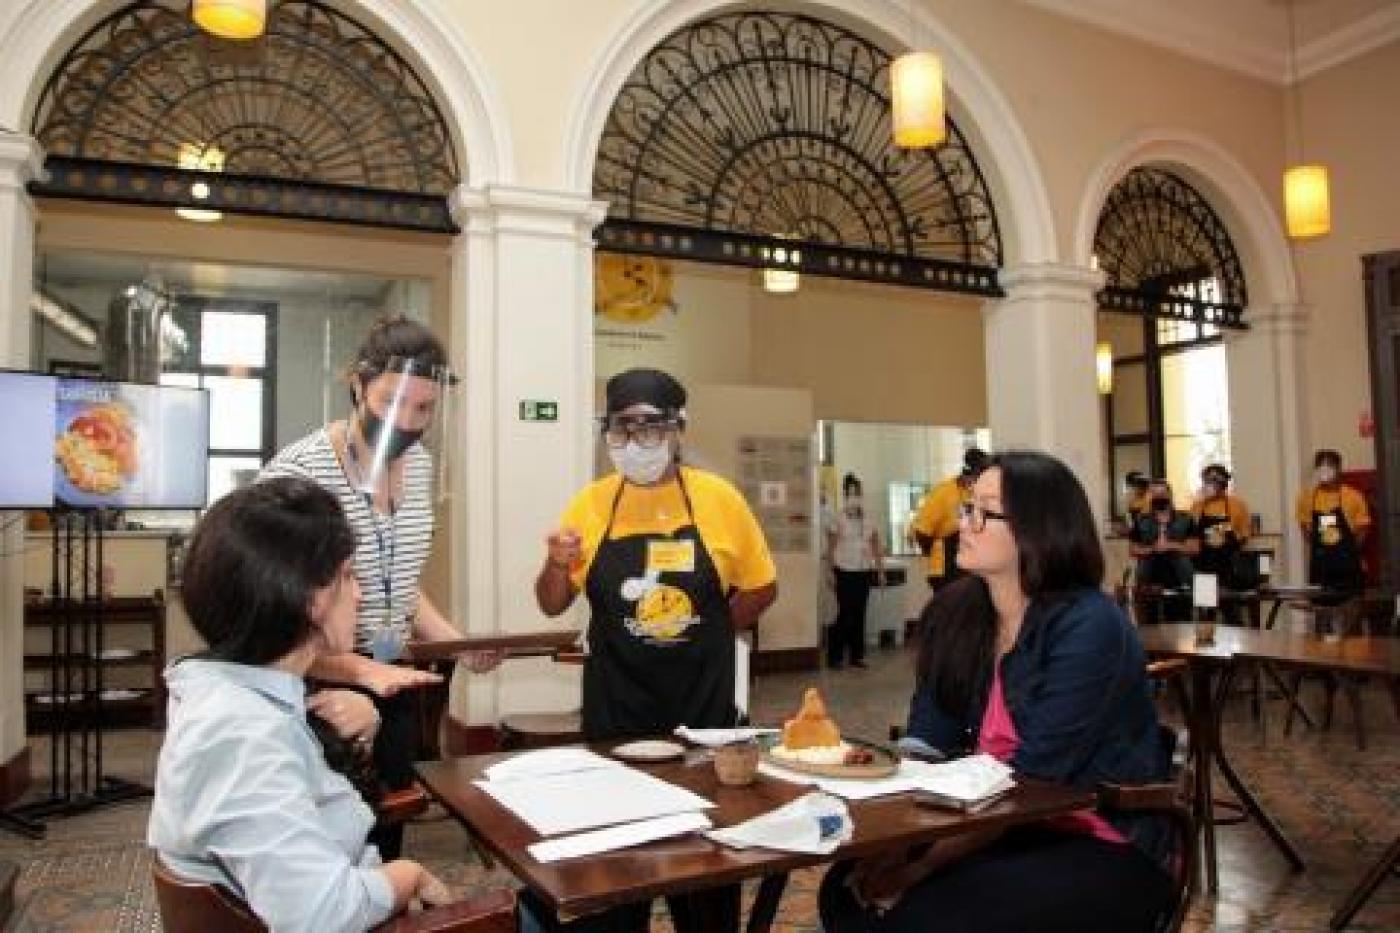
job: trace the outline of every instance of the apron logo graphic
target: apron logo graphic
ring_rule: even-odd
[[[624,625],[633,636],[660,643],[677,642],[687,629],[701,621],[695,612],[692,601],[685,591],[672,586],[660,584],[653,574],[643,578],[631,578],[623,582],[621,589],[623,598],[636,603],[635,617],[624,618]]]

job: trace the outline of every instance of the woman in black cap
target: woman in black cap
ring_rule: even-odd
[[[742,495],[721,476],[680,464],[680,440],[686,421],[684,388],[671,376],[655,369],[633,369],[614,376],[607,384],[602,436],[617,471],[588,485],[572,500],[547,542],[547,556],[536,582],[537,600],[545,614],[559,616],[583,591],[591,609],[583,684],[582,727],[588,741],[666,734],[681,725],[716,728],[736,726],[734,649],[735,633],[752,627],[777,595],[775,567],[761,530]],[[730,902],[737,922],[738,887],[704,898],[685,898],[670,905],[677,920],[704,905],[704,916],[713,922],[715,900]],[[597,929],[624,930],[645,923],[646,904],[598,919]]]

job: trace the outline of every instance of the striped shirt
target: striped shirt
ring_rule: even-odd
[[[354,532],[356,543],[354,566],[362,594],[356,633],[356,650],[368,654],[374,633],[389,626],[405,640],[412,636],[412,624],[416,613],[420,576],[430,548],[434,524],[431,495],[432,467],[431,456],[416,442],[406,453],[402,495],[391,516],[373,511],[365,495],[352,487],[338,459],[325,426],[282,449],[263,469],[258,479],[288,476],[309,479],[335,495]],[[389,596],[387,609],[385,596],[386,582]]]

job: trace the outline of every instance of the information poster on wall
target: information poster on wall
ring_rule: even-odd
[[[804,437],[778,436],[741,436],[738,442],[738,485],[761,526],[771,551],[805,553],[810,552],[813,524],[812,510],[812,466],[809,440]]]

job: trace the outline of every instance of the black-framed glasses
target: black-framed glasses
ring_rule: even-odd
[[[960,505],[959,509],[960,519],[966,522],[970,530],[979,533],[985,529],[987,520],[998,520],[1003,521],[1007,520],[1006,514],[982,507],[970,502],[965,502]]]
[[[618,449],[626,446],[630,441],[645,449],[654,449],[664,443],[668,433],[678,427],[678,422],[671,419],[650,419],[642,420],[604,419],[602,429],[603,438],[608,447]]]

